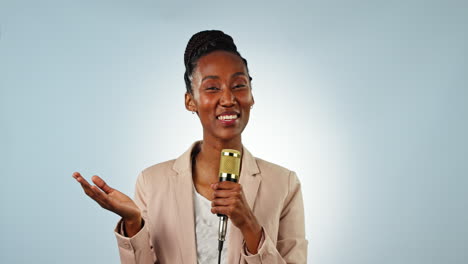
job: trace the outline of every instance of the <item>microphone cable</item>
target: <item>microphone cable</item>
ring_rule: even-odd
[[[219,250],[218,259],[218,264],[221,264],[221,256],[224,242],[226,237],[227,225],[227,220],[228,220],[227,216],[223,215],[220,215],[219,220],[219,226],[218,245],[218,252]]]
[[[221,255],[223,247],[223,243],[224,241],[219,240],[218,243],[218,248],[219,252],[218,257],[218,264],[221,264]]]

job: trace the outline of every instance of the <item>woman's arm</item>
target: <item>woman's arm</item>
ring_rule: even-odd
[[[307,263],[307,248],[308,242],[305,238],[305,233],[304,212],[303,201],[300,183],[295,173],[291,172],[289,176],[289,191],[281,213],[276,246],[267,232],[263,229],[264,240],[259,247],[257,254],[251,255],[246,252],[242,252],[241,263],[247,263],[251,264],[256,263]],[[245,242],[243,247],[246,248]]]
[[[240,229],[244,238],[244,244],[240,263],[307,263],[307,241],[305,238],[304,213],[303,202],[300,183],[295,173],[290,171],[288,183],[288,193],[285,199],[280,218],[279,228],[277,234],[268,234],[266,231],[257,221],[245,198],[241,185],[237,183],[227,181],[216,183],[211,185],[214,191],[211,212],[223,214],[227,215],[234,225]],[[270,235],[278,239],[276,245],[271,238]]]
[[[126,223],[126,220],[122,219],[119,221],[115,229],[115,235],[117,240],[121,262],[123,264],[155,264],[157,259],[151,240],[147,219],[147,210],[146,195],[144,187],[145,183],[144,174],[140,173],[138,176],[135,188],[135,192],[134,201],[140,209],[141,215],[141,221],[139,224],[137,218],[134,222]],[[128,237],[121,233],[121,228],[124,224]],[[131,230],[127,229],[129,226]]]

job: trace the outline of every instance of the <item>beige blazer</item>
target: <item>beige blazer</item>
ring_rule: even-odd
[[[197,262],[194,216],[193,187],[191,164],[191,152],[197,141],[187,151],[178,158],[148,167],[139,174],[136,184],[134,201],[140,207],[145,224],[139,232],[131,238],[125,237],[120,234],[121,219],[114,230],[118,245],[121,263],[126,264],[147,264],[151,263],[174,264],[192,264]],[[263,230],[264,240],[256,255],[247,256],[244,250],[245,242],[239,229],[229,222],[230,239],[227,259],[229,264],[240,263],[307,263],[307,246],[308,242],[305,237],[303,202],[300,183],[295,173],[284,168],[255,157],[244,147],[241,165],[241,174],[239,182],[242,186],[247,200]],[[217,247],[217,242],[213,240],[213,247]]]

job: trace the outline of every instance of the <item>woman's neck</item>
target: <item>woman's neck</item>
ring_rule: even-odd
[[[235,139],[228,141],[208,141],[204,140],[201,142],[200,151],[199,155],[205,160],[212,161],[217,161],[219,164],[221,150],[224,149],[234,149],[242,152],[242,145],[240,137],[239,139]]]

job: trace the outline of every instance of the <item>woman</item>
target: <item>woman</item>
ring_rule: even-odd
[[[306,263],[307,242],[305,238],[303,206],[300,184],[295,173],[279,166],[254,157],[242,144],[241,135],[249,120],[250,111],[254,104],[247,62],[239,53],[231,37],[220,31],[212,30],[196,33],[189,41],[184,54],[186,87],[185,102],[186,109],[198,115],[203,128],[203,140],[196,142],[179,158],[154,165],[142,171],[137,179],[134,201],[124,194],[110,187],[98,176],[91,177],[95,186],[91,186],[77,171],[72,175],[82,186],[86,194],[106,209],[116,213],[122,217],[115,230],[122,263],[215,263],[217,256],[217,213],[229,216],[228,237],[223,252],[223,263]],[[236,149],[242,152],[240,183],[218,181],[221,149]]]

